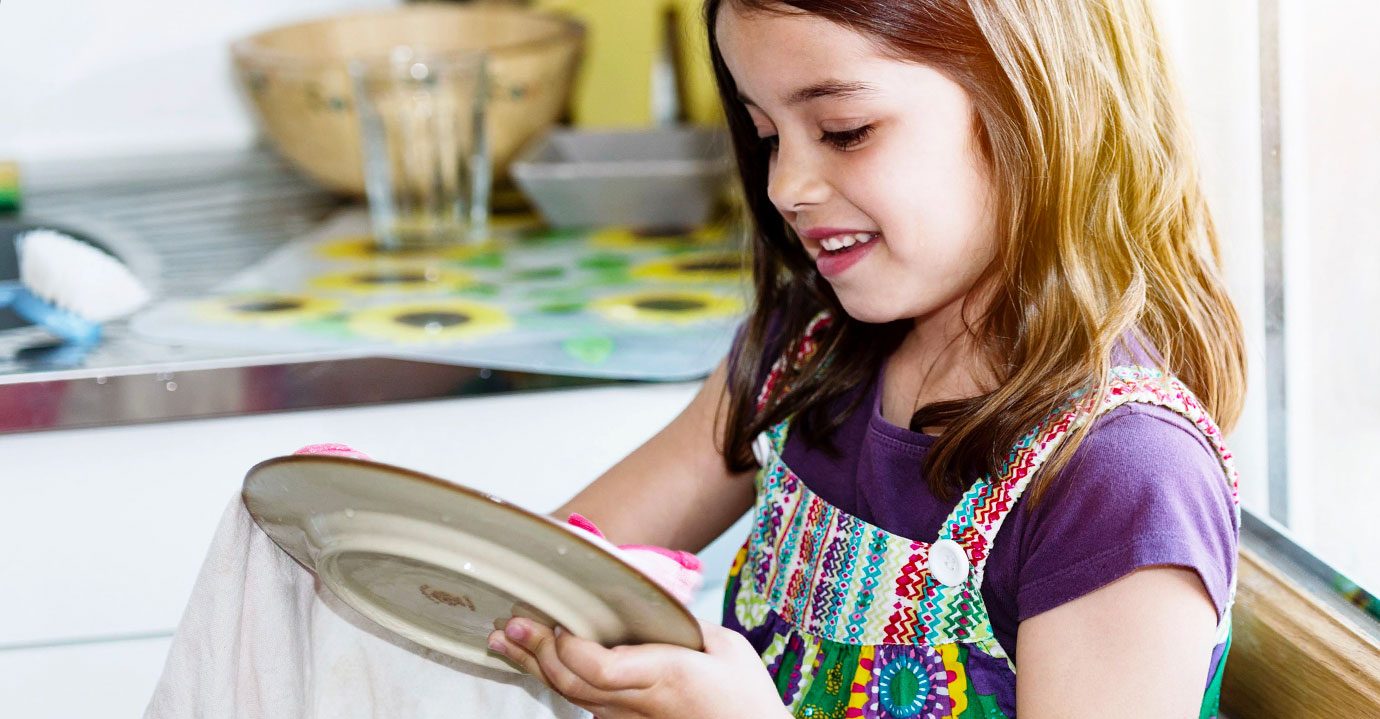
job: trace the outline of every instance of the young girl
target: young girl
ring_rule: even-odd
[[[723,627],[705,626],[705,653],[654,644],[611,649],[517,618],[490,638],[493,646],[599,717],[1213,717],[1229,640],[1239,526],[1235,471],[1221,439],[1240,413],[1246,375],[1240,325],[1220,278],[1217,238],[1200,188],[1183,113],[1145,0],[711,0],[706,7],[714,63],[754,227],[750,253],[757,302],[731,354],[679,418],[561,509],[589,516],[615,540],[699,550],[752,506],[753,529],[730,574]]]

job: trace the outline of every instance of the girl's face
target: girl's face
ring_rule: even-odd
[[[866,323],[938,317],[958,308],[994,255],[996,243],[991,185],[975,132],[975,117],[966,91],[932,67],[884,57],[867,37],[812,15],[744,12],[727,0],[715,18],[717,43],[761,139],[771,144],[768,195],[851,316]],[[835,250],[841,241],[854,247]]]

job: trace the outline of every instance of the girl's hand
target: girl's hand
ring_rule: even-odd
[[[790,719],[757,653],[739,633],[701,620],[705,652],[663,644],[628,645],[609,648],[527,619],[514,618],[488,638],[490,647],[508,657],[573,703],[595,714],[598,719],[672,719],[676,717],[715,718]]]

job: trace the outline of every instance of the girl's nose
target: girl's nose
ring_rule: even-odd
[[[816,156],[812,153],[793,148],[781,141],[769,168],[768,196],[781,213],[795,212],[809,206],[822,204],[829,197],[829,186],[819,169]]]

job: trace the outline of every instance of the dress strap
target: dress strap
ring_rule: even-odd
[[[942,526],[939,541],[961,548],[973,569],[975,582],[979,587],[991,546],[1002,524],[1044,462],[1071,431],[1119,406],[1132,402],[1152,404],[1170,409],[1193,423],[1215,451],[1231,489],[1238,527],[1240,522],[1238,475],[1231,453],[1225,445],[1221,431],[1192,392],[1178,378],[1156,369],[1139,366],[1122,366],[1111,369],[1110,384],[1096,403],[1079,392],[1021,439],[1013,448],[1000,470],[973,483]]]
[[[819,347],[816,341],[818,333],[832,324],[832,314],[827,309],[814,316],[807,325],[804,334],[799,341],[793,357],[789,345],[776,360],[760,388],[756,402],[756,411],[761,412],[772,395],[776,387],[781,381],[788,369],[799,366],[811,357]]]
[[[789,344],[774,362],[759,391],[755,406],[758,413],[762,411],[790,368],[798,367],[811,357],[818,349],[817,334],[832,323],[832,314],[826,310],[818,313],[809,322],[793,353]],[[760,465],[766,466],[768,453],[774,450],[778,455],[783,452],[790,422],[788,418],[760,433],[753,442],[753,452]]]

